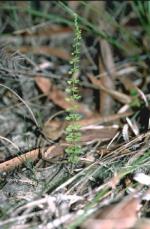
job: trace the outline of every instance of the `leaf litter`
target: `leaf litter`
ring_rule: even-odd
[[[147,28],[144,24],[140,25],[138,19],[141,12],[138,7],[145,7],[144,3],[118,2],[112,1],[112,5],[106,2],[90,2],[86,3],[71,1],[65,7],[64,3],[43,2],[33,5],[29,2],[16,2],[8,6],[8,1],[1,2],[1,21],[0,74],[1,95],[0,108],[0,122],[1,126],[0,153],[0,228],[79,228],[126,229],[130,228],[139,229],[146,229],[150,227],[149,210],[150,193],[149,188],[150,184],[149,115],[149,72],[148,57],[143,55],[143,49],[147,54],[148,46]],[[72,19],[66,12],[68,6],[80,15],[84,44],[81,49],[81,60],[79,77],[81,81],[79,89],[82,97],[78,104],[78,112],[83,116],[79,122],[81,129],[81,142],[83,149],[83,153],[80,157],[77,165],[72,167],[67,161],[65,150],[67,144],[65,140],[65,129],[69,122],[65,120],[66,110],[72,106],[66,99],[65,91],[70,67],[69,63],[72,43],[73,29]],[[56,16],[60,15],[60,21],[56,21]],[[94,26],[96,26],[98,33],[94,32]],[[149,23],[144,19],[141,23]],[[133,47],[131,54],[129,47]]]

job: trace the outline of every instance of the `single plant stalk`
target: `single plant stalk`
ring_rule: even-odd
[[[79,126],[78,122],[81,118],[80,114],[77,113],[77,106],[73,102],[78,101],[81,97],[79,94],[79,88],[78,90],[79,83],[79,79],[77,78],[79,70],[80,52],[80,51],[81,31],[78,24],[78,19],[77,14],[74,14],[75,38],[74,36],[73,44],[73,48],[72,59],[70,63],[71,65],[71,69],[69,73],[71,76],[69,80],[67,81],[68,85],[66,91],[68,95],[68,96],[67,100],[71,101],[72,105],[67,111],[68,111],[68,115],[66,116],[66,120],[70,121],[70,125],[66,128],[66,140],[69,144],[69,146],[65,150],[68,155],[68,161],[74,164],[78,162],[79,158],[79,156],[81,153],[80,136],[81,138],[80,128],[80,124]]]

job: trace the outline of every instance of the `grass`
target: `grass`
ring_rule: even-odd
[[[15,12],[15,16],[17,19],[16,12],[19,11],[19,12],[21,11],[26,13],[30,15],[49,20],[50,22],[59,23],[57,24],[64,23],[65,25],[72,26],[74,25],[73,19],[72,21],[71,17],[68,19],[66,19],[57,15],[50,13],[52,14],[45,14],[33,9],[34,8],[29,7],[24,9],[23,8],[19,8],[16,6],[9,6],[6,5],[2,6],[2,9],[11,12],[9,11]],[[80,27],[88,32],[93,33],[94,31],[94,34],[99,36],[109,41],[110,43],[123,51],[125,51],[124,47],[119,44],[112,36],[110,36],[100,29],[99,27],[95,26],[87,20],[84,18],[78,15],[79,20],[80,24]],[[60,8],[64,10],[68,15],[72,16],[72,13],[75,13],[66,6],[63,2],[59,1],[59,4]]]
[[[132,5],[133,9],[136,13],[141,24],[145,31],[145,32],[149,34],[150,32],[149,26],[150,24],[150,2],[148,1],[142,2],[138,1],[134,1],[133,3],[132,1]]]

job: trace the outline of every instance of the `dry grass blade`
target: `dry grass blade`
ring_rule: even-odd
[[[0,139],[3,140],[4,140],[10,143],[10,145],[11,143],[14,148],[15,148],[19,151],[20,151],[19,147],[13,142],[7,138],[6,138],[2,136],[0,136]]]
[[[97,116],[87,118],[79,121],[79,123],[81,126],[85,126],[95,124],[101,124],[113,122],[116,120],[126,117],[127,117],[133,114],[133,112],[131,111],[127,112],[126,112],[115,114],[104,116],[100,117],[102,116],[95,115]]]
[[[63,49],[50,47],[45,46],[37,47],[39,46],[34,47],[28,46],[23,46],[19,48],[20,52],[25,53],[25,54],[30,53],[39,55],[40,54],[48,56],[55,56],[61,58],[65,60],[70,60],[70,56],[68,52],[67,51]]]
[[[120,102],[124,104],[128,104],[131,103],[131,97],[124,94],[120,92],[113,90],[110,89],[105,87],[105,86],[102,85],[101,80],[96,79],[94,76],[90,75],[88,75],[88,76],[92,83],[100,88],[100,90],[102,90],[110,95],[115,99]]]
[[[39,127],[39,126],[35,117],[31,109],[25,101],[13,90],[5,85],[1,84],[0,85],[1,86],[7,89],[8,90],[12,92],[10,93],[13,93],[26,107],[31,115],[32,118],[37,127]]]
[[[101,40],[100,42],[102,57],[102,61],[100,62],[104,63],[103,65],[101,64],[103,67],[108,73],[109,74],[102,77],[101,78],[101,84],[105,87],[106,87],[111,90],[113,90],[115,89],[114,82],[112,77],[115,73],[115,65],[114,63],[111,49],[107,41],[103,40]],[[107,115],[111,113],[114,102],[112,98],[108,93],[103,90],[102,90],[100,94],[100,114],[105,115]],[[102,69],[99,66],[100,70]]]

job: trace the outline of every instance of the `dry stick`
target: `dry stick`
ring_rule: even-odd
[[[18,102],[14,104],[6,107],[4,108],[0,108],[0,112],[3,113],[1,112],[6,112],[15,107],[19,107],[23,105],[23,103],[22,102]],[[44,96],[46,95],[43,94],[39,95],[30,99],[27,101],[29,104],[34,101],[41,98],[46,97]]]
[[[34,161],[38,159],[40,151],[39,149],[34,149],[36,150],[33,150],[22,155],[16,157],[0,164],[0,172],[5,172],[15,169],[16,167],[23,166],[21,165],[27,161],[27,160],[31,160]]]

